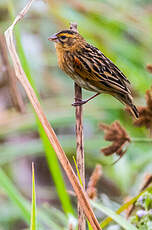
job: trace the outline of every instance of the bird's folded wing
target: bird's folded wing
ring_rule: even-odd
[[[73,67],[75,72],[76,73],[84,80],[85,80],[89,82],[93,85],[102,90],[114,92],[127,93],[127,94],[130,93],[130,89],[128,87],[129,82],[126,78],[126,81],[124,81],[124,79],[120,77],[120,72],[118,75],[118,70],[119,70],[116,66],[110,68],[108,64],[106,65],[103,63],[99,65],[98,61],[95,59],[97,58],[89,59],[83,56],[74,56],[74,63]],[[116,71],[114,67],[116,67],[117,68]]]

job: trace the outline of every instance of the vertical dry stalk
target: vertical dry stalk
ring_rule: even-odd
[[[13,31],[15,24],[23,18],[28,11],[31,5],[34,0],[30,0],[21,12],[18,14],[13,23],[7,30],[5,33],[7,44],[13,63],[16,75],[16,76],[23,86],[28,96],[30,101],[33,106],[38,117],[45,131],[47,136],[59,159],[71,183],[83,210],[91,225],[94,230],[101,230],[100,226],[90,206],[88,197],[86,193],[80,184],[78,179],[73,170],[60,144],[54,131],[46,118],[45,114],[44,114],[39,102],[23,70],[18,56],[15,47],[13,40]]]
[[[85,188],[85,164],[84,160],[85,160],[84,156],[84,152],[83,133],[83,107],[81,104],[80,106],[76,106],[75,114],[76,118],[76,147],[77,161],[77,165],[80,175],[83,186],[84,190]],[[78,229],[80,230],[84,230],[86,229],[86,225],[85,216],[83,210],[83,209],[78,201]],[[75,95],[75,102],[78,102],[82,100],[82,91],[81,87],[74,83]],[[77,31],[77,24],[75,23],[71,23],[70,25],[70,29]]]
[[[80,175],[84,189],[85,189],[85,164],[84,159],[85,161],[84,155],[84,151],[83,134],[83,121],[82,106],[80,105],[81,106],[76,106],[76,113],[75,111],[76,117],[76,140],[77,146],[76,150],[77,158],[77,164]],[[81,205],[79,201],[78,203],[78,229],[81,230],[85,230],[86,228],[86,224],[85,217],[82,206]],[[75,102],[79,101],[77,99],[78,97],[80,101],[82,98],[82,91],[81,87],[79,87],[75,82]]]
[[[15,108],[20,112],[24,112],[25,110],[23,102],[21,95],[18,90],[17,87],[16,83],[17,83],[15,76],[14,78],[15,73],[13,69],[11,67],[8,59],[6,43],[5,39],[3,34],[0,33],[0,51],[2,59],[2,62],[6,69],[7,78],[8,84],[10,91],[10,93],[12,97],[12,101],[14,105]]]

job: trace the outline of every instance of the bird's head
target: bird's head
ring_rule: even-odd
[[[50,41],[56,42],[55,43],[56,48],[61,49],[67,50],[71,50],[71,49],[75,48],[80,45],[82,41],[84,41],[83,37],[80,34],[73,30],[65,30],[61,31],[55,34],[48,38],[49,42]]]

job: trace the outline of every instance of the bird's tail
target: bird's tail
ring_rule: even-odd
[[[139,113],[135,105],[134,104],[130,104],[132,105],[129,105],[129,108],[131,112],[136,119],[139,118]]]
[[[133,99],[131,95],[132,94],[127,93],[129,94],[122,94],[118,93],[120,94],[116,93],[118,94],[113,94],[113,96],[114,96],[129,108],[129,110],[136,119],[139,118],[139,113],[136,107],[133,103]]]
[[[132,94],[127,94],[124,101],[129,108],[130,111],[134,117],[134,118],[138,119],[139,117],[139,113],[136,107],[133,103],[133,99],[131,95]]]

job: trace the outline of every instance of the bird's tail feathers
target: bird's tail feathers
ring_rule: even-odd
[[[112,96],[114,96],[118,99],[129,108],[129,110],[134,117],[134,118],[138,119],[136,118],[139,118],[139,113],[136,107],[133,103],[133,99],[131,95],[129,94],[124,95],[126,94],[118,94],[120,95],[116,94],[114,95]]]
[[[129,108],[134,117],[137,119],[139,118],[139,113],[135,105],[134,104],[130,104],[132,105],[129,105]]]
[[[133,99],[131,95],[129,94],[127,94],[126,98],[126,102],[125,100],[127,106],[128,106],[130,111],[134,117],[134,118],[138,119],[139,118],[139,114],[138,110],[134,104],[133,103]]]

